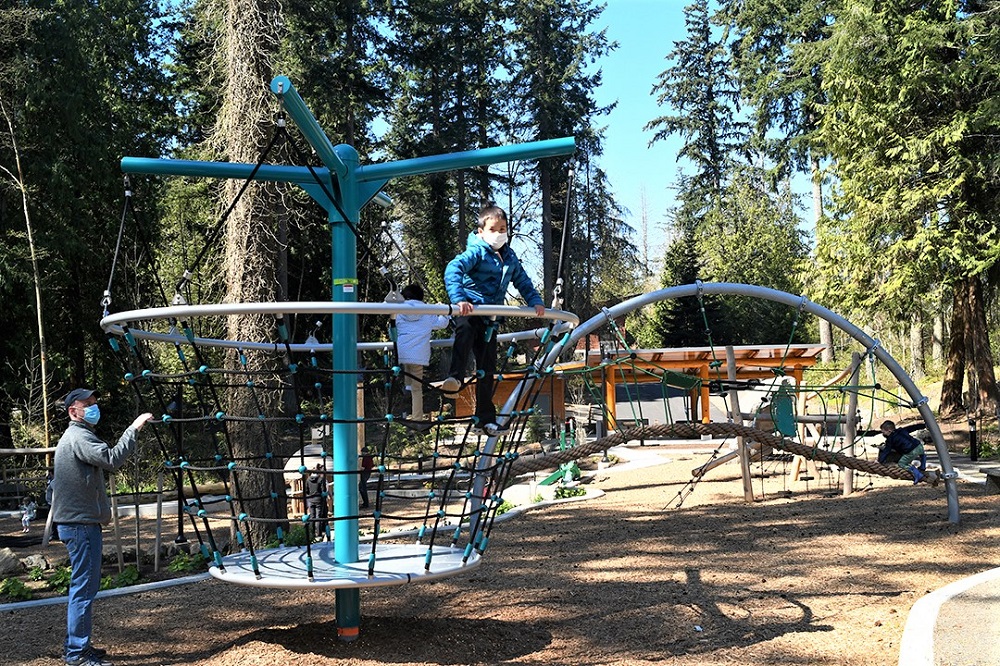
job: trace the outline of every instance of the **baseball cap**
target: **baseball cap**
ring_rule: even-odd
[[[98,393],[97,391],[84,388],[76,388],[68,393],[64,400],[64,405],[67,410],[75,402],[85,400]]]

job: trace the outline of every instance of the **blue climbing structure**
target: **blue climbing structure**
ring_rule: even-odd
[[[570,137],[360,166],[358,152],[348,144],[333,145],[287,77],[279,76],[271,80],[271,89],[325,166],[321,168],[212,162],[128,157],[122,158],[121,167],[124,173],[242,179],[294,183],[304,190],[327,211],[331,229],[332,261],[332,302],[355,303],[357,298],[357,242],[351,227],[358,223],[361,209],[375,198],[391,179],[505,162],[568,155],[575,151],[575,140]],[[332,336],[337,342],[332,353],[333,443],[333,474],[351,474],[357,472],[359,450],[355,422],[358,417],[355,375],[357,368],[357,313],[341,313],[332,316]],[[360,620],[360,591],[357,587],[335,590],[336,615],[339,639],[347,641],[357,639]],[[334,553],[337,562],[350,563],[359,561],[358,522],[356,518],[334,521]],[[334,483],[334,516],[357,516],[358,484]]]

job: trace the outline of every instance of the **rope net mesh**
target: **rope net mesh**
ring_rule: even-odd
[[[218,338],[228,316],[185,321],[172,318],[130,322],[108,338],[142,409],[158,415],[151,428],[166,472],[175,480],[184,514],[216,576],[234,582],[273,587],[297,587],[304,584],[344,587],[387,585],[454,574],[476,565],[485,552],[506,484],[538,392],[529,382],[518,383],[510,410],[499,415],[507,429],[488,443],[474,418],[454,416],[439,390],[425,378],[423,388],[433,406],[423,421],[401,417],[404,377],[392,342],[361,352],[358,370],[335,370],[326,350],[291,348],[289,331],[297,324],[294,317],[274,315],[275,340],[263,344],[214,347],[200,342]],[[518,355],[516,338],[502,357],[500,372],[508,378],[542,377],[536,361],[559,342],[549,329]],[[351,418],[334,418],[331,381],[347,373],[356,376],[362,408]],[[338,428],[357,429],[359,446],[367,445],[371,471],[366,475],[363,451],[352,464],[333,469]],[[357,561],[338,561],[334,556],[334,531],[339,521],[353,521],[360,535]],[[332,501],[340,484],[356,487],[361,504]]]

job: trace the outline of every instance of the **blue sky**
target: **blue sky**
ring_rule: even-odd
[[[641,199],[645,196],[651,240],[663,237],[657,232],[665,221],[664,212],[673,205],[674,197],[670,187],[676,179],[679,167],[676,157],[681,143],[677,137],[659,141],[651,147],[647,145],[653,133],[643,130],[644,124],[667,112],[658,106],[651,90],[659,75],[668,65],[666,58],[674,43],[685,36],[683,10],[686,0],[607,0],[607,7],[595,27],[607,26],[608,41],[618,41],[618,48],[599,62],[603,72],[603,82],[596,96],[599,104],[605,105],[617,100],[619,106],[600,121],[605,127],[604,155],[598,160],[612,183],[617,200],[631,212],[630,222],[638,231],[642,210]]]

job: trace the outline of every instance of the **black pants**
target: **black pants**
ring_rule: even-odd
[[[493,401],[493,387],[497,356],[497,344],[496,325],[489,318],[477,316],[455,318],[455,339],[449,376],[463,381],[470,351],[475,358],[476,368],[484,374],[476,383],[476,414],[481,424],[496,423],[496,411]]]
[[[362,503],[361,507],[369,507],[368,483],[372,473],[371,470],[363,470],[360,472],[359,483],[359,495]]]

